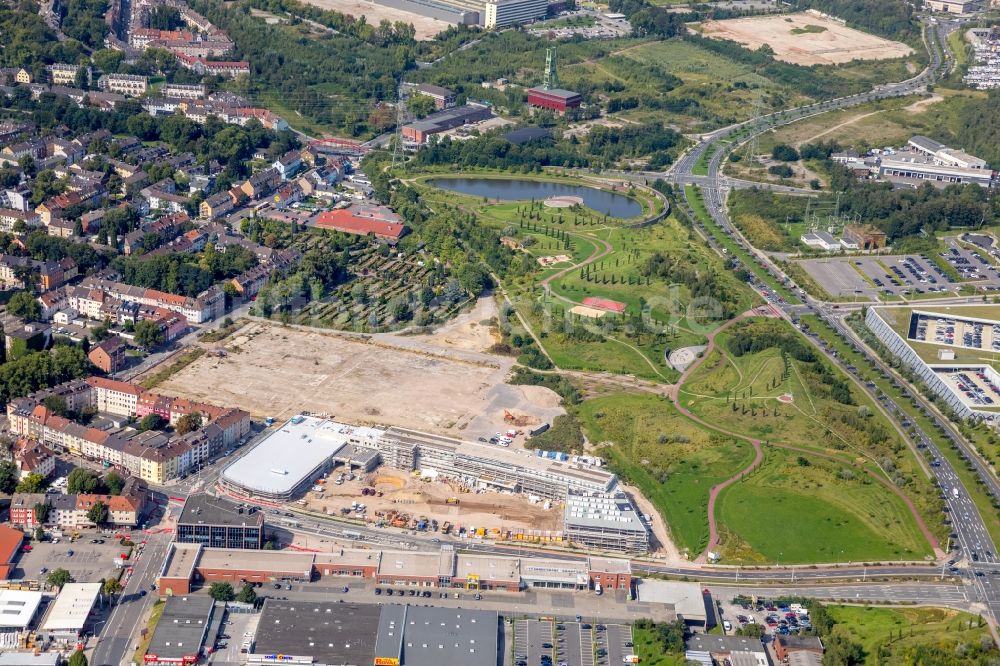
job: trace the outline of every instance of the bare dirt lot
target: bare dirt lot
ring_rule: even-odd
[[[837,64],[858,60],[879,60],[906,57],[914,52],[908,45],[877,37],[848,27],[837,21],[810,13],[799,13],[787,15],[754,17],[719,21],[709,21],[700,26],[705,36],[735,41],[751,49],[767,44],[773,49],[776,59],[800,65]]]
[[[306,498],[306,509],[341,515],[341,509],[351,507],[352,502],[360,501],[366,505],[365,519],[371,523],[384,520],[387,513],[394,511],[405,515],[407,520],[423,518],[439,521],[439,529],[446,521],[469,528],[473,526],[487,529],[556,531],[562,529],[562,515],[561,504],[545,509],[542,503],[531,504],[525,495],[510,495],[493,492],[464,492],[459,484],[441,480],[426,481],[400,471],[383,467],[369,475],[336,486],[333,481],[340,469],[332,473],[321,496],[311,491]],[[373,487],[384,496],[362,496],[361,491],[363,487]],[[447,504],[448,498],[458,498],[459,504]]]
[[[449,348],[423,342],[420,336],[381,336],[375,340],[349,334],[286,327],[264,322],[251,322],[224,342],[227,356],[204,355],[157,387],[158,392],[247,409],[256,418],[270,416],[280,420],[304,411],[326,415],[351,424],[395,425],[471,439],[505,429],[504,409],[527,419],[521,425],[546,422],[563,412],[558,395],[548,389],[531,386],[514,386],[504,383],[513,359],[465,350],[462,343]]]
[[[449,22],[428,17],[363,0],[305,0],[306,4],[312,5],[327,10],[337,11],[357,18],[364,16],[368,24],[376,26],[384,19],[393,22],[400,21],[414,25],[416,39],[421,40],[429,39],[451,26]]]

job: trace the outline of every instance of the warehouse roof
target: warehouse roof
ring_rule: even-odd
[[[376,605],[322,602],[278,601],[269,598],[265,601],[255,636],[254,654],[275,654],[311,656],[315,664],[372,664],[375,651],[376,629],[379,623],[380,607]]]
[[[197,565],[200,570],[228,570],[242,572],[269,572],[299,576],[308,576],[311,571],[315,554],[305,552],[207,548],[202,553]]]
[[[375,652],[376,659],[396,659],[407,666],[463,666],[467,664],[495,664],[497,660],[498,615],[496,611],[392,605],[383,607],[378,626],[378,635]]]
[[[42,629],[46,631],[80,631],[84,627],[91,610],[101,591],[101,583],[67,583],[62,589],[51,608]]]
[[[156,655],[159,659],[179,660],[185,657],[198,656],[206,640],[206,636],[215,607],[215,600],[206,596],[175,597],[166,598],[165,606],[145,654]]]
[[[288,494],[302,483],[318,468],[344,447],[356,427],[315,417],[298,415],[292,418],[241,458],[227,467],[222,474],[224,479],[247,490],[278,494]]]
[[[543,87],[537,87],[529,89],[529,94],[534,94],[564,99],[572,99],[580,97],[580,93],[559,88],[555,88],[547,89]]]
[[[41,592],[24,591],[5,589],[0,591],[0,627],[24,629],[28,626],[34,617],[41,602],[42,596]]]

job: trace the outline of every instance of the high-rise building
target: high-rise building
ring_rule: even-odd
[[[547,15],[548,7],[546,0],[487,0],[485,4],[485,15],[482,23],[486,29],[497,29],[528,22],[542,18]]]

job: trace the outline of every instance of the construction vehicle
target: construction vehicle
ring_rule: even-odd
[[[505,409],[504,412],[504,421],[507,422],[512,422],[516,421],[514,416],[510,411]]]
[[[459,498],[455,497],[451,497],[446,500],[446,504],[453,505],[458,505],[460,502]]]

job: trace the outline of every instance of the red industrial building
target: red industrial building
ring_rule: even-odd
[[[536,107],[549,109],[557,112],[562,115],[566,113],[568,110],[580,107],[582,99],[579,93],[559,88],[555,88],[547,89],[543,87],[536,87],[528,90],[528,104]]]

